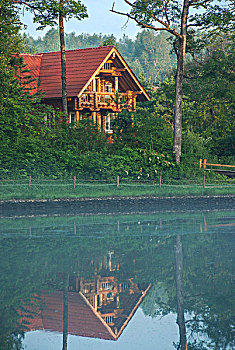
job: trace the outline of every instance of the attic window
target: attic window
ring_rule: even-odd
[[[111,70],[111,63],[110,62],[106,62],[104,65],[104,70]]]

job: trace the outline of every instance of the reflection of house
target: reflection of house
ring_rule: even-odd
[[[121,293],[113,298],[107,298],[105,302],[101,306],[97,306],[97,311],[82,292],[68,292],[68,333],[75,335],[87,337],[98,338],[109,340],[117,340],[132,317],[151,286],[147,286],[143,291],[138,290],[132,293],[128,292]],[[41,295],[43,302],[45,306],[38,316],[32,320],[28,330],[36,330],[41,329],[60,332],[63,332],[63,292],[57,291],[49,294],[44,292]],[[91,299],[91,294],[88,298]]]
[[[115,276],[107,276],[103,277],[98,274],[95,279],[89,280],[79,279],[76,283],[80,293],[85,299],[90,307],[92,307],[93,312],[107,324],[112,335],[116,339],[118,338],[138,307],[150,287],[146,285],[141,288],[130,279],[124,282],[120,282]]]
[[[151,286],[152,285],[146,285],[141,288],[130,279],[129,281],[120,283],[116,277],[105,277],[97,276],[93,279],[88,280],[82,279],[75,279],[76,290],[70,285],[68,296],[68,333],[81,336],[111,340],[117,340],[132,317]],[[63,291],[57,291],[52,293],[41,292],[41,296],[44,306],[41,310],[37,310],[37,315],[34,319],[30,320],[31,324],[28,326],[29,330],[34,330],[43,329],[52,331],[63,332]],[[21,320],[25,320],[24,316]]]
[[[124,278],[118,277],[120,274],[120,265],[115,260],[114,252],[111,251],[95,264],[93,260],[90,262],[94,268],[94,273],[89,279],[73,275],[69,277],[68,300],[68,334],[111,340],[117,340],[147,293],[151,286],[146,284],[140,285],[133,282],[133,278]],[[43,291],[41,294],[43,308],[36,308],[37,317],[31,320],[29,330],[43,329],[61,332],[63,331],[63,299],[64,295],[62,291],[57,291],[50,293]],[[25,310],[33,311],[31,307],[24,306]],[[22,321],[29,320],[24,313]]]
[[[69,113],[68,120],[69,123],[79,123],[80,119],[91,118],[99,127],[108,133],[112,133],[111,122],[115,115],[123,109],[127,109],[131,112],[136,110],[136,99],[144,101],[150,99],[147,93],[115,47],[111,46],[74,50],[66,50],[67,87],[68,109]],[[36,89],[40,87],[45,94],[44,102],[62,110],[61,85],[61,73],[60,52],[49,52],[51,53],[33,54],[22,54],[22,56],[27,68],[31,70],[31,76],[36,80],[31,83],[29,87]],[[21,76],[26,76],[22,71]]]

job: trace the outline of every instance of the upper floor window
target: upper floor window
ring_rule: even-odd
[[[110,83],[105,83],[104,90],[104,92],[108,92],[111,93],[112,91],[112,84]]]

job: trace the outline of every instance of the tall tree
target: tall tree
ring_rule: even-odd
[[[65,47],[65,43],[64,24],[64,18],[63,13],[60,9],[59,14],[59,29],[61,58],[61,68],[62,76],[61,74],[62,84],[62,102],[64,116],[68,114],[67,97],[67,91],[66,72],[66,64]],[[64,0],[60,0],[61,9],[65,8],[64,7]]]
[[[5,0],[0,0],[1,9],[0,24],[0,56],[1,54],[0,66],[0,151],[5,156],[1,158],[1,169],[9,162],[6,154],[13,156],[11,152],[13,143],[16,149],[16,145],[21,143],[23,135],[26,135],[27,140],[39,134],[43,121],[43,117],[48,111],[45,105],[40,104],[41,97],[39,93],[35,92],[29,88],[29,84],[32,80],[30,74],[25,74],[24,78],[20,79],[17,74],[19,70],[26,72],[21,58],[18,54],[23,51],[24,47],[19,32],[21,27],[18,13],[9,1]]]
[[[180,1],[176,0],[136,0],[132,2],[128,0],[123,1],[130,7],[130,11],[125,13],[115,10],[113,5],[111,12],[117,13],[135,21],[141,28],[147,28],[156,31],[166,31],[176,37],[173,43],[177,58],[177,64],[174,115],[174,130],[173,151],[175,154],[176,162],[180,164],[182,139],[182,110],[183,88],[183,84],[184,66],[187,42],[189,34],[193,34],[193,27],[204,28],[208,31],[210,27],[214,32],[216,28],[222,29],[226,28],[229,29],[234,20],[232,9],[234,9],[234,0],[226,1],[226,6],[219,6],[217,2],[213,0],[184,0]],[[189,17],[189,9],[193,7],[194,13]]]
[[[28,10],[33,13],[34,17],[34,21],[40,25],[38,29],[42,29],[48,26],[54,26],[59,24],[60,41],[61,59],[61,65],[62,93],[62,102],[64,116],[68,114],[67,105],[67,97],[66,74],[65,42],[64,27],[64,20],[70,19],[74,17],[79,20],[83,19],[88,16],[87,13],[87,8],[82,4],[80,0],[59,0],[61,1],[53,0],[10,0],[14,5],[19,6],[24,6]]]

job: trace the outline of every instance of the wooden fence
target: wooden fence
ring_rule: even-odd
[[[235,177],[235,170],[230,170],[230,168],[235,168],[235,165],[216,164],[211,163],[207,163],[207,159],[200,159],[199,162],[199,168],[202,168],[208,171],[212,171],[229,176],[230,177]],[[207,166],[216,167],[214,168],[207,168]],[[228,168],[226,169],[220,169],[222,168]]]

